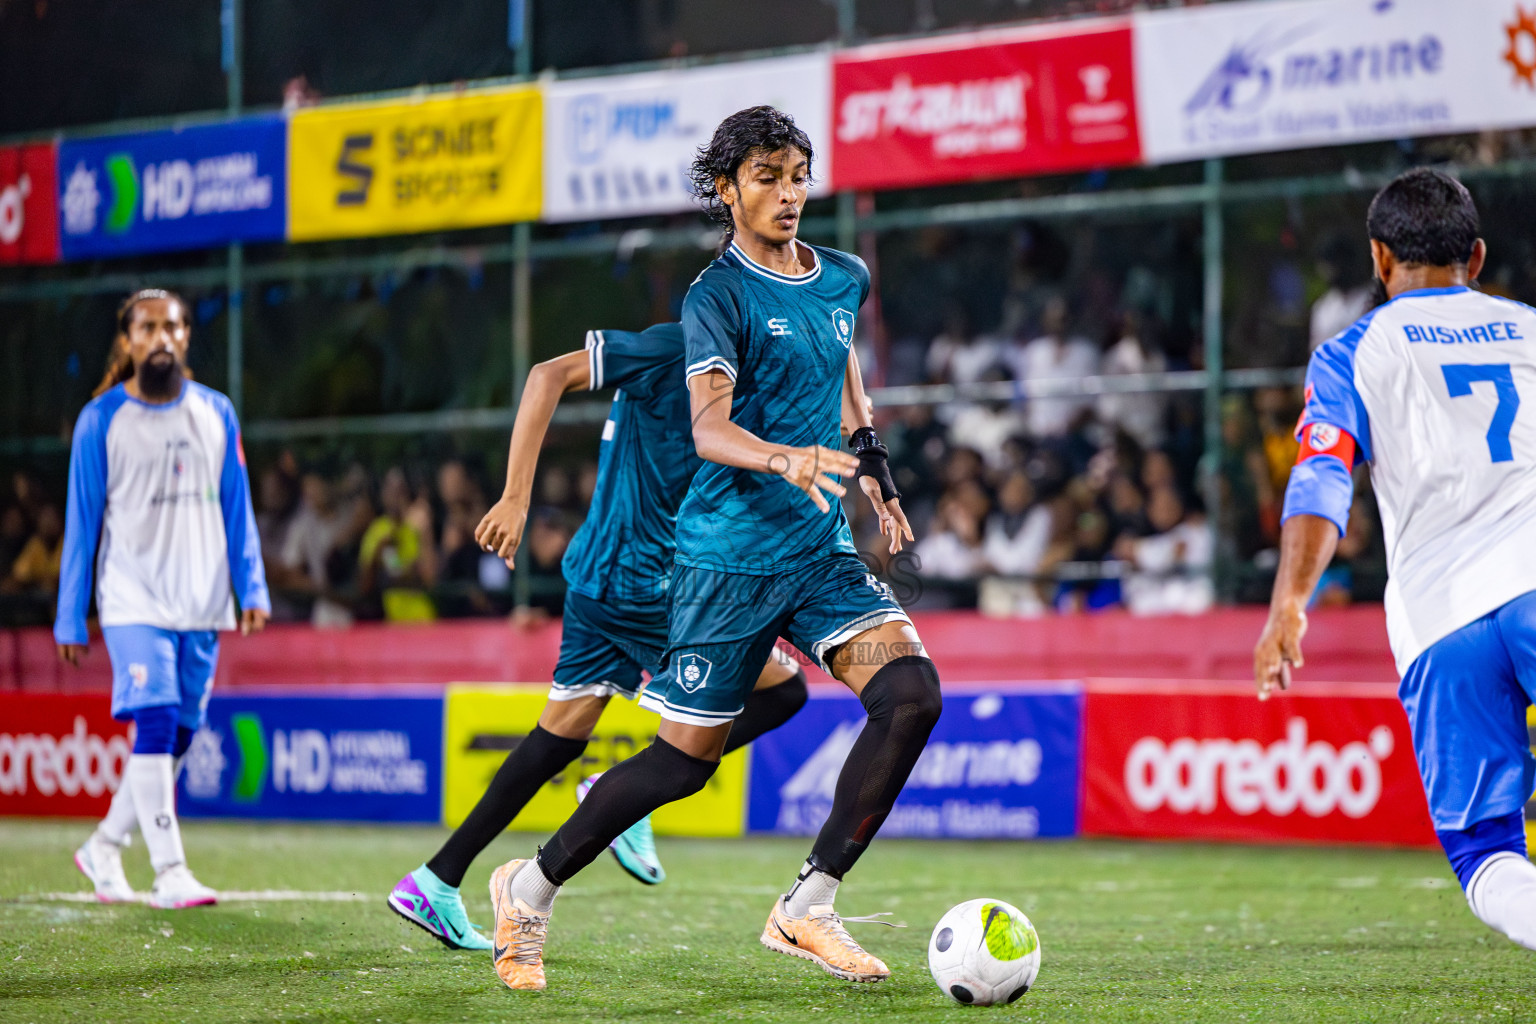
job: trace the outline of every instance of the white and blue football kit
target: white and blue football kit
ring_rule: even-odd
[[[1461,858],[1465,837],[1482,828],[1514,829],[1536,782],[1536,767],[1526,727],[1526,710],[1536,693],[1536,406],[1522,409],[1522,399],[1536,400],[1536,309],[1463,287],[1403,292],[1318,349],[1308,366],[1306,406],[1297,430],[1304,450],[1287,489],[1284,517],[1305,513],[1330,519],[1343,531],[1353,491],[1344,458],[1369,461],[1386,545],[1389,575],[1385,597],[1388,631],[1433,821],[1465,886],[1476,859]]]
[[[90,402],[79,416],[73,438],[55,640],[61,644],[85,644],[93,578],[98,615],[114,671],[112,712],[121,719],[142,708],[176,706],[179,726],[194,730],[202,721],[217,659],[217,631],[235,628],[235,595],[244,609],[270,610],[246,468],[234,408],[225,396],[188,380],[175,400],[161,405],[134,400],[120,384]]]

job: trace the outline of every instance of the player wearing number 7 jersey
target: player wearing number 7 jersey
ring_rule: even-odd
[[[1390,299],[1316,351],[1308,368],[1306,405],[1297,430],[1303,447],[1286,492],[1281,558],[1267,625],[1254,653],[1260,699],[1289,685],[1291,666],[1301,666],[1304,608],[1346,524],[1352,493],[1350,471],[1357,460],[1368,461],[1386,541],[1389,577],[1385,598],[1388,632],[1434,826],[1476,916],[1517,943],[1536,950],[1536,867],[1527,860],[1523,810],[1536,779],[1525,716],[1536,692],[1536,409],[1520,410],[1521,396],[1536,396],[1536,309],[1472,290],[1486,254],[1472,197],[1460,183],[1437,170],[1415,169],[1393,180],[1372,201],[1367,222],[1376,274]]]

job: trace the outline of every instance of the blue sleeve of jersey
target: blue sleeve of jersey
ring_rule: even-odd
[[[222,406],[226,432],[226,446],[220,486],[220,497],[227,542],[227,555],[232,585],[242,610],[257,609],[270,613],[271,604],[262,561],[259,538],[239,426],[232,407],[225,401]]]
[[[1306,458],[1293,467],[1286,489],[1282,514],[1282,523],[1296,514],[1308,514],[1327,519],[1337,527],[1341,536],[1345,532],[1354,493],[1353,482],[1350,471],[1339,457],[1330,454]]]
[[[662,324],[638,333],[623,331],[588,331],[586,346],[589,362],[589,386],[591,390],[610,388],[622,389],[638,398],[649,399],[666,386],[680,384],[684,349],[682,327],[678,324]]]
[[[94,565],[105,509],[107,477],[106,433],[109,418],[98,404],[86,407],[77,421],[73,437],[68,476],[65,529],[54,635],[58,644],[85,644],[88,640],[86,621],[91,597]]]
[[[1305,406],[1295,434],[1299,440],[1305,428],[1316,422],[1329,423],[1347,432],[1355,439],[1360,456],[1368,462],[1372,457],[1368,414],[1354,383],[1354,351],[1368,324],[1368,318],[1335,338],[1323,344],[1311,357],[1306,375]]]
[[[682,315],[682,326],[685,343],[685,376],[688,380],[699,374],[717,370],[725,372],[733,382],[737,379],[741,317],[734,293],[725,283],[725,272],[709,267],[690,288],[684,300]]]

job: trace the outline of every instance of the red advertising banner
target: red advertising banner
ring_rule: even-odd
[[[1083,833],[1124,837],[1269,842],[1356,842],[1417,846],[1437,846],[1415,760],[1407,720],[1390,687],[1374,684],[1305,684],[1297,691],[1260,703],[1246,686],[1230,684],[1116,682],[1090,682],[1085,706]]]
[[[105,695],[45,695],[0,693],[0,816],[43,816],[96,817],[104,815],[121,780],[131,749],[127,723],[114,721],[110,714],[110,698]]]
[[[57,214],[57,147],[51,143],[13,147],[0,147],[0,264],[55,264],[61,258]]]
[[[1138,163],[1141,153],[1136,111],[1130,22],[1107,18],[1060,29],[995,32],[851,49],[835,56],[833,72],[834,105],[833,184],[836,189],[895,188]]]

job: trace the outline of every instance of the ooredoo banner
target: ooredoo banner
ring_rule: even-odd
[[[1085,703],[1083,831],[1087,834],[1148,838],[1254,841],[1360,842],[1434,847],[1436,840],[1415,761],[1407,719],[1389,687],[1309,685],[1264,702],[1232,684],[1091,682]]]
[[[60,259],[56,200],[57,184],[57,148],[52,143],[0,148],[0,265],[55,263]]]
[[[57,199],[63,257],[71,260],[204,247],[234,242],[282,239],[285,228],[285,122],[280,117],[258,117],[214,125],[63,142],[59,149]]]
[[[449,687],[446,696],[446,785],[443,816],[447,825],[457,827],[474,806],[509,753],[532,732],[547,701],[549,685],[489,685],[459,684]],[[540,789],[509,827],[548,833],[560,826],[576,807],[575,788],[587,775],[604,771],[648,746],[655,737],[659,719],[631,702],[613,699],[603,713],[582,756]],[[658,834],[725,837],[742,835],[746,797],[746,752],[728,755],[700,793],[656,810],[652,824]]]
[[[129,723],[115,721],[110,715],[110,698],[106,695],[11,694],[0,696],[0,815],[95,817],[104,815],[121,780],[131,749]]]
[[[1077,833],[1082,695],[1076,684],[1045,684],[1021,688],[1014,684],[972,689],[969,683],[965,689],[945,692],[943,713],[880,834],[890,836],[966,838],[1026,838],[1073,835]],[[758,738],[753,745],[749,819],[750,830],[802,835],[816,834],[830,811],[838,775],[867,718],[862,704],[849,693],[815,695],[788,725]]]
[[[833,177],[828,118],[831,102],[831,58],[826,52],[689,69],[550,82],[544,86],[544,221],[564,221],[683,211],[693,205],[687,172],[698,148],[708,142],[718,123],[730,114],[753,105],[768,104],[790,113],[810,138],[814,151],[813,176],[822,188]]]
[[[537,219],[540,206],[541,99],[539,89],[527,87],[427,97],[419,100],[327,106],[299,111],[291,118],[289,175],[290,187],[289,238],[294,241],[382,235],[479,226]]]
[[[1063,28],[980,33],[919,42],[877,45],[840,52],[833,63],[835,186],[840,189],[894,188],[1137,163],[1140,156],[1130,22],[1116,19],[1076,23]]]
[[[1212,156],[1536,124],[1536,9],[1515,0],[1392,0],[1277,0],[1141,13],[1134,16],[1136,87],[1145,157],[1155,163]]]
[[[183,815],[338,820],[437,822],[442,811],[442,696],[269,696],[215,693],[209,704],[206,724],[194,734],[179,777],[179,810]]]

